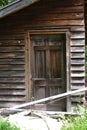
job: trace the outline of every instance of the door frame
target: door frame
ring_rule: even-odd
[[[65,30],[61,29],[57,29],[59,30],[54,31],[56,30],[48,31],[50,30],[33,30],[35,31],[31,30],[27,31],[25,35],[25,44],[26,42],[25,47],[25,75],[26,79],[25,77],[26,81],[26,97],[27,101],[31,101],[33,100],[32,93],[33,93],[32,90],[32,83],[31,78],[32,80],[31,69],[31,58],[32,60],[31,56],[32,58],[30,47],[30,35],[35,34],[33,35],[38,34],[64,34],[66,37],[66,92],[70,91],[71,87],[70,89],[70,33],[69,29],[63,29]],[[71,110],[71,103],[70,96],[68,96],[66,102],[66,110],[69,111]]]

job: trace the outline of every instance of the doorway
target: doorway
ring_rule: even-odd
[[[34,100],[38,100],[47,97],[59,94],[66,92],[66,38],[65,34],[33,34],[31,35],[30,36],[30,40],[31,62],[31,73],[32,79],[31,77],[32,91],[32,95],[34,98]],[[66,99],[62,99],[60,100],[49,102],[44,103],[46,110],[57,110],[66,111]],[[39,106],[41,105],[40,103]]]

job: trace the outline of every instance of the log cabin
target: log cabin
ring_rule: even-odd
[[[86,32],[87,26],[86,27],[87,21],[86,10],[87,10],[86,6],[87,2],[83,0],[25,0],[19,0],[12,3],[0,9],[0,108],[12,107],[13,106],[34,100],[36,100],[55,95],[83,88],[85,87],[85,38],[87,34]],[[71,111],[74,106],[81,101],[80,100],[83,93],[80,95],[76,94],[63,99],[51,102],[46,102],[43,104],[37,104],[34,106],[36,110],[37,109],[57,111]]]

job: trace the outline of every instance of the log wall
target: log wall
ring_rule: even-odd
[[[26,75],[25,77],[26,71],[26,60],[25,53],[27,49],[25,46],[26,43],[25,40],[26,31],[33,30],[33,31],[40,30],[47,30],[49,31],[61,29],[65,29],[69,30],[70,34],[70,39],[69,48],[70,52],[69,58],[70,62],[69,66],[70,70],[70,81],[69,88],[67,89],[74,90],[79,89],[85,87],[85,56],[84,52],[85,48],[85,38],[84,17],[84,4],[83,0],[65,0],[67,1],[59,0],[41,0],[41,1],[34,4],[16,13],[10,15],[0,20],[0,107],[10,106],[8,104],[12,105],[13,104],[23,102],[27,100],[27,87],[28,81],[26,81]],[[78,98],[73,98],[77,95],[73,95],[71,99],[72,103],[72,104],[78,102]]]

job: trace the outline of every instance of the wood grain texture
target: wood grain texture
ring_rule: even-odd
[[[0,89],[5,88],[6,90],[6,84],[8,93],[10,88],[14,89],[12,90],[19,89],[21,93],[21,89],[27,90],[26,93],[24,92],[25,95],[20,97],[14,98],[14,96],[12,97],[13,101],[14,102],[10,102],[10,96],[9,98],[5,96],[5,97],[0,96],[0,99],[2,99],[3,103],[0,100],[0,107],[3,106],[11,106],[11,103],[15,105],[15,103],[21,103],[23,98],[23,101],[26,101],[26,94],[27,96],[27,100],[31,100],[32,91],[31,88],[31,79],[32,75],[30,74],[31,72],[29,64],[31,61],[32,54],[29,51],[29,49],[28,40],[25,48],[25,43],[26,45],[25,37],[27,30],[29,33],[34,32],[53,32],[58,32],[58,30],[62,30],[59,32],[62,32],[65,28],[65,32],[69,31],[70,37],[70,41],[67,46],[68,46],[68,51],[69,53],[68,58],[69,60],[67,64],[68,68],[66,74],[70,73],[69,80],[69,84],[67,84],[67,90],[74,89],[79,89],[85,86],[85,80],[84,82],[85,74],[85,56],[84,51],[85,41],[85,37],[84,16],[84,4],[83,0],[65,0],[67,1],[59,0],[53,0],[55,1],[49,0],[41,0],[34,4],[19,11],[15,13],[13,13],[6,17],[7,18],[0,19],[0,78],[2,79],[3,83],[0,84]],[[8,83],[4,84],[5,79]],[[12,77],[12,83],[10,83],[9,80],[10,82]],[[4,104],[7,102],[8,100],[8,104]],[[26,85],[27,87],[29,89],[26,89]],[[11,9],[10,11],[14,9],[10,8]],[[2,12],[3,16],[5,15]],[[30,78],[25,78],[25,77],[29,77]],[[7,79],[4,77],[8,77]],[[71,102],[71,100],[68,101]],[[19,79],[19,84],[18,82]]]

